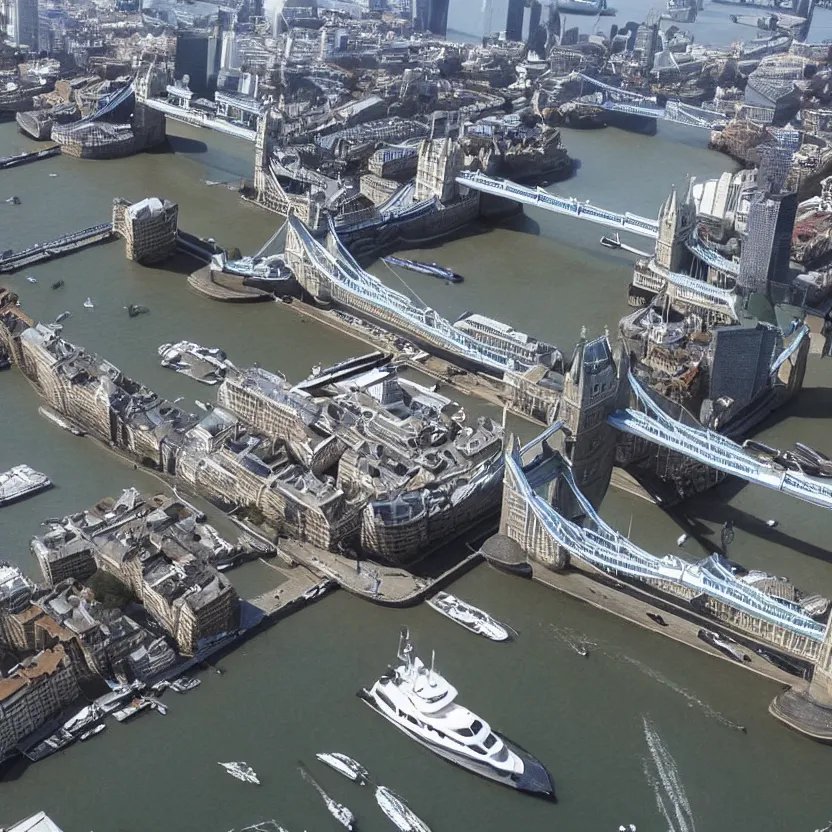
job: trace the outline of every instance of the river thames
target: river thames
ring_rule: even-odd
[[[339,592],[274,626],[220,661],[225,674],[202,673],[202,686],[186,696],[165,694],[168,716],[148,715],[29,767],[16,767],[0,785],[0,825],[45,808],[67,832],[146,832],[165,829],[222,832],[273,817],[292,831],[337,828],[312,789],[299,780],[297,760],[307,761],[326,790],[357,813],[359,827],[370,832],[391,828],[366,791],[315,764],[316,751],[337,750],[354,756],[408,801],[436,832],[509,829],[611,832],[630,822],[642,832],[811,831],[832,818],[826,778],[832,751],[787,731],[766,713],[778,686],[543,588],[481,566],[454,584],[454,592],[512,625],[521,635],[509,646],[478,639],[424,606],[404,611],[383,610]],[[299,380],[313,365],[368,351],[365,345],[275,304],[221,305],[189,292],[183,268],[150,269],[128,262],[119,240],[2,279],[20,293],[23,311],[45,321],[69,309],[64,334],[170,398],[211,398],[205,387],[159,368],[156,348],[163,342],[185,339],[222,347],[239,366],[256,363]],[[163,196],[180,204],[179,227],[252,254],[282,220],[240,200],[234,189],[251,171],[252,145],[169,122],[170,151],[99,163],[59,157],[2,173],[0,200],[17,194],[22,205],[0,204],[0,249],[16,248],[109,219],[113,197]],[[569,350],[581,331],[614,333],[625,306],[633,257],[599,247],[601,228],[529,209],[522,218],[421,252],[465,275],[465,283],[449,286],[419,275],[408,281],[421,297],[448,318],[474,308]],[[438,669],[460,690],[460,701],[546,763],[557,783],[558,806],[523,796],[452,767],[403,736],[354,697],[393,660],[399,626],[407,625],[423,657],[435,649]],[[158,490],[159,483],[95,445],[57,429],[38,415],[39,397],[14,369],[0,375],[0,471],[23,461],[49,474],[54,490],[0,511],[0,557],[37,574],[27,543],[44,519],[76,511],[129,485]],[[614,209],[654,216],[673,183],[684,188],[686,174],[713,178],[733,164],[707,148],[707,134],[663,123],[653,138],[612,130],[563,133],[564,144],[580,163],[574,177],[553,190]],[[730,556],[747,566],[786,575],[808,592],[832,593],[828,521],[821,509],[731,480],[684,507],[715,546],[722,522],[731,517],[737,530]],[[812,357],[802,397],[763,426],[761,440],[777,445],[802,440],[828,451],[832,364]],[[680,528],[668,515],[641,500],[610,490],[601,513],[650,552],[675,552]],[[273,586],[275,572],[257,562],[229,574],[243,596]],[[245,759],[264,783],[258,789],[229,778],[216,764]],[[0,125],[0,155],[34,147],[10,123]],[[578,657],[568,644],[577,637],[593,643],[589,660]],[[133,302],[149,307],[150,314],[130,320],[124,308]],[[531,439],[533,426],[511,419],[510,427]],[[691,541],[685,548],[691,559],[710,554]],[[661,744],[645,739],[644,720],[653,726]],[[680,788],[661,786],[661,767]],[[669,809],[669,822],[657,806],[657,791]],[[48,288],[61,277],[64,289]]]

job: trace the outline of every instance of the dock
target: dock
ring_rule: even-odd
[[[232,303],[245,303],[269,301],[275,301],[271,293],[252,287],[244,286],[240,277],[229,275],[211,270],[207,265],[188,276],[188,284],[195,291],[213,300]]]
[[[49,242],[40,243],[18,252],[10,252],[0,256],[0,273],[9,273],[68,254],[98,243],[110,240],[113,236],[112,223],[103,223],[58,238]]]
[[[278,620],[317,599],[308,599],[305,594],[317,586],[321,586],[320,598],[327,590],[322,584],[327,581],[317,572],[302,565],[282,566],[269,562],[269,566],[285,578],[280,585],[258,596],[247,599],[248,604],[262,614],[262,619]]]

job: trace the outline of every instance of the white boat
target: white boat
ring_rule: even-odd
[[[88,297],[83,304],[85,308],[91,309],[95,307],[90,297]]]
[[[243,782],[260,785],[260,781],[254,769],[245,762],[236,762],[224,763],[220,762],[219,765],[223,767],[231,776]]]
[[[14,467],[7,471],[0,474],[0,506],[14,502],[48,489],[52,487],[52,483],[46,475],[36,471],[30,467],[22,464]]]
[[[427,824],[414,813],[400,796],[383,786],[378,786],[375,793],[376,801],[383,812],[401,832],[432,832]]]
[[[339,803],[329,796],[311,775],[303,764],[299,764],[299,770],[303,778],[313,786],[318,792],[331,815],[342,825],[349,830],[353,830],[355,826],[355,818],[352,812],[345,806]]]
[[[104,716],[104,712],[94,702],[83,708],[77,713],[63,724],[63,729],[68,732],[74,735],[79,734],[99,720]]]
[[[198,679],[190,677],[180,677],[179,679],[175,680],[170,683],[170,689],[178,693],[184,693],[194,689],[200,685],[201,681]]]
[[[195,380],[208,385],[215,385],[221,382],[225,376],[229,365],[226,353],[221,349],[214,347],[203,347],[193,342],[181,341],[179,342],[162,344],[157,351],[161,359],[160,364],[164,367],[186,375]]]
[[[457,690],[434,669],[433,659],[429,668],[414,654],[407,629],[403,627],[400,637],[397,666],[391,668],[369,688],[362,689],[357,695],[404,733],[445,759],[482,776],[519,790],[554,799],[554,784],[546,768],[535,758],[503,736],[493,731],[485,720],[457,703]]]
[[[55,324],[59,324],[71,316],[71,311],[64,311],[57,316],[55,320]]]
[[[27,276],[26,279],[29,283],[34,284],[38,283],[37,278],[36,278],[32,276]]]
[[[131,701],[127,706],[113,712],[113,717],[120,722],[126,722],[151,706],[150,700],[137,698]]]
[[[152,707],[161,715],[167,715],[167,707],[159,700],[153,697],[148,697]]]
[[[348,779],[361,785],[366,785],[370,778],[369,773],[362,765],[352,758],[344,754],[337,752],[328,752],[324,753],[317,753],[316,758],[321,762],[327,765]]]
[[[99,734],[105,730],[107,726],[106,723],[99,723],[99,724],[81,734],[79,738],[80,741],[83,742]]]
[[[302,596],[304,600],[309,601],[315,600],[325,594],[337,584],[333,579],[324,579],[324,580],[305,591]]]
[[[441,591],[427,601],[428,605],[439,612],[472,632],[482,635],[494,641],[506,641],[510,639],[510,633],[507,627],[482,610],[467,603],[448,593]]]

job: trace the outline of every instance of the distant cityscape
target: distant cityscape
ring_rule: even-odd
[[[48,516],[49,473],[22,464],[0,475],[0,506],[30,497],[44,504],[44,524],[29,546],[40,575],[0,562],[0,777],[22,760],[33,763],[146,710],[164,711],[163,691],[192,691],[210,661],[338,587],[376,605],[400,607],[426,602],[468,629],[497,641],[511,639],[510,629],[444,591],[479,562],[531,579],[782,684],[768,711],[783,724],[813,740],[832,742],[832,602],[822,593],[731,559],[732,522],[723,524],[721,550],[702,560],[645,551],[599,513],[610,485],[669,510],[733,477],[807,503],[818,513],[832,509],[832,463],[822,447],[769,447],[752,436],[770,414],[801,397],[808,363],[832,355],[832,55],[828,43],[807,43],[816,3],[723,3],[732,25],[758,31],[726,48],[698,44],[692,32],[703,0],[672,0],[641,22],[597,26],[617,13],[602,0],[509,0],[503,29],[485,0],[477,44],[448,40],[449,0],[312,0],[304,2],[127,0],[93,4],[0,0],[0,117],[14,119],[30,150],[0,158],[0,169],[44,165],[56,155],[105,161],[165,147],[169,120],[222,133],[245,146],[253,171],[244,181],[215,182],[274,218],[275,233],[254,253],[186,232],[190,219],[158,180],[138,202],[113,193],[111,216],[30,246],[0,239],[0,365],[30,381],[46,430],[62,429],[154,476],[159,491],[129,487],[63,517]],[[185,262],[188,288],[218,303],[275,303],[275,310],[351,334],[368,349],[290,381],[269,358],[247,368],[216,344],[159,344],[160,365],[217,392],[191,412],[65,336],[71,312],[40,322],[27,312],[22,270],[94,246],[123,244],[127,260],[163,269]],[[377,262],[398,278],[409,271],[455,284],[466,278],[446,266],[392,255],[502,225],[526,208],[604,228],[600,245],[633,256],[632,276],[620,299],[629,306],[614,332],[587,332],[559,346],[520,325],[468,309],[454,320],[368,270]],[[742,165],[700,182],[683,171],[653,217],[619,211],[568,195],[581,129],[620,129],[651,136],[661,121],[707,131],[708,145]],[[396,726],[454,763],[515,788],[554,797],[553,781],[543,764],[476,718],[442,748],[434,719],[454,721],[456,689],[419,659],[404,630],[395,668],[359,696]],[[232,570],[259,559],[281,575],[280,588],[241,597]],[[400,798],[378,786],[377,803],[399,829],[428,829]],[[349,779],[370,782],[366,770],[345,755],[318,756]],[[354,817],[302,769],[336,820],[351,829]],[[42,813],[8,829],[51,832],[59,827]],[[502,418],[467,413],[456,394],[502,410]],[[250,765],[221,763],[238,781],[260,783]],[[507,424],[508,413],[523,420],[533,440],[522,443]],[[598,32],[587,35],[572,24],[582,16]],[[424,683],[439,690],[431,701],[419,700]],[[130,318],[150,311],[133,303]]]

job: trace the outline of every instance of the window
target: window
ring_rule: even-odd
[[[491,749],[496,743],[496,738],[493,733],[487,736],[483,743],[486,749]]]
[[[483,728],[483,724],[480,720],[474,719],[471,725],[471,729],[473,733],[472,735],[478,734]]]

